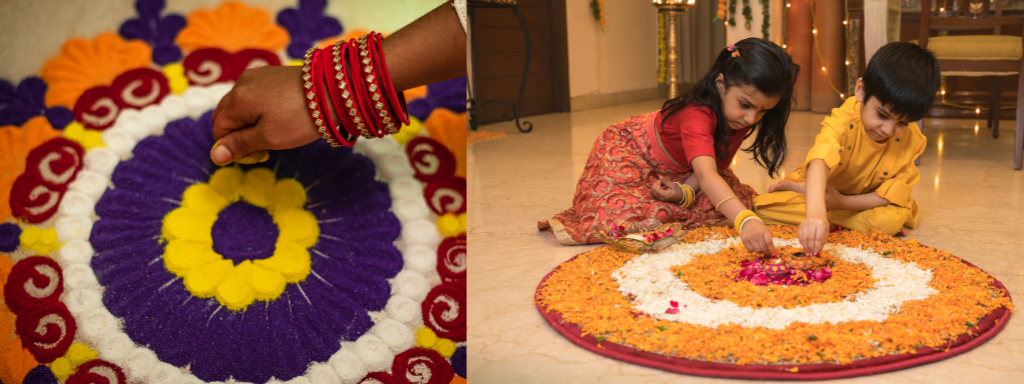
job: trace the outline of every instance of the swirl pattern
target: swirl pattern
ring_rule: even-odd
[[[465,293],[452,284],[446,283],[433,288],[422,304],[424,323],[439,336],[456,341],[466,341],[466,300]]]

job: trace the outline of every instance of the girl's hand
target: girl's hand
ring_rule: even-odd
[[[654,182],[652,186],[652,193],[658,200],[668,202],[677,203],[685,197],[684,192],[680,186],[673,182],[659,175],[659,179]]]
[[[239,78],[231,91],[222,99],[213,113],[213,136],[216,143],[211,151],[211,159],[220,166],[236,161],[266,161],[266,150],[289,149],[307,144],[320,138],[306,104],[302,79],[303,69],[297,66],[269,66],[246,70]]]
[[[748,251],[761,253],[767,256],[776,254],[772,236],[767,227],[760,220],[750,220],[744,225],[740,229],[741,238],[744,245]]]
[[[829,233],[829,223],[826,215],[808,215],[806,219],[799,225],[799,240],[803,247],[806,254],[815,254],[820,252],[825,244]]]

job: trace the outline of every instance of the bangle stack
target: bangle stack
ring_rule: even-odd
[[[735,219],[734,227],[737,232],[740,232],[744,224],[745,224],[749,221],[754,220],[763,222],[753,211],[749,210],[745,210],[740,212]]]
[[[683,199],[677,204],[685,208],[689,208],[693,205],[695,194],[693,190],[690,186],[676,182],[677,185],[683,190],[684,194]]]
[[[305,94],[313,121],[322,138],[334,147],[354,145],[359,136],[368,139],[398,133],[402,124],[409,125],[408,112],[403,93],[396,91],[391,82],[382,50],[383,35],[372,32],[362,36],[357,40],[339,41],[331,48],[319,49],[314,47],[306,51],[304,60],[303,75]]]

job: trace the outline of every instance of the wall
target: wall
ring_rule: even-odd
[[[745,19],[742,13],[743,5],[743,1],[737,1],[736,4],[735,26],[726,26],[727,40],[727,44],[731,44],[749,37],[764,38],[761,30],[763,19],[762,11],[763,7],[759,0],[749,0],[752,15],[751,22],[751,28],[748,30],[745,26]],[[783,22],[782,11],[785,6],[786,0],[770,0],[769,5],[769,40],[781,45],[782,28]]]
[[[122,22],[137,16],[134,0],[1,0],[0,5],[0,64],[0,77],[16,84],[24,77],[36,75],[47,60],[57,55],[63,43],[74,36],[92,38],[106,31],[116,32]],[[395,31],[445,2],[445,0],[336,0],[328,2],[327,13],[339,19],[344,29],[370,29],[386,33]],[[163,13],[176,13],[187,16],[191,11],[202,8],[214,8],[223,1],[217,0],[169,0]],[[296,8],[300,0],[243,0],[246,4],[265,8],[274,18],[283,8]]]
[[[659,97],[660,92],[657,80],[657,27],[656,10],[648,0],[603,0],[606,23],[602,29],[595,21],[591,13],[590,0],[566,0],[567,26],[569,58],[569,87],[572,111]]]

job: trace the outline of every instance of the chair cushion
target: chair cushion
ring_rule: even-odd
[[[968,35],[964,36],[945,36],[929,37],[928,42],[928,49],[934,52],[937,59],[944,60],[964,60],[977,61],[1000,60],[1020,60],[1024,51],[1022,47],[1022,40],[1020,36]],[[917,44],[918,40],[910,41]]]

